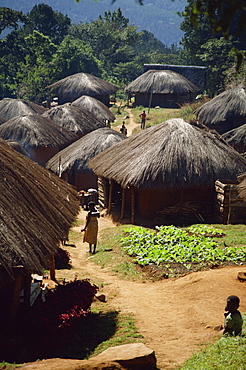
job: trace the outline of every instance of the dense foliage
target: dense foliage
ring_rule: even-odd
[[[246,246],[240,247],[230,247],[225,245],[221,246],[214,238],[223,235],[222,231],[206,226],[194,225],[186,229],[182,229],[174,226],[166,226],[156,227],[156,231],[140,227],[136,227],[125,229],[126,235],[122,240],[122,244],[128,254],[133,257],[135,262],[143,266],[152,264],[159,265],[164,265],[170,271],[172,271],[172,264],[179,264],[186,268],[187,273],[192,267],[192,265],[197,264],[206,266],[227,263],[233,263],[237,264],[246,261]]]
[[[245,72],[240,74],[232,68],[239,50],[245,50],[245,32],[238,35],[234,32],[232,37],[225,40],[222,32],[213,33],[208,19],[204,14],[204,10],[201,5],[198,12],[199,22],[194,26],[191,15],[197,0],[188,0],[181,28],[184,33],[182,43],[183,49],[176,45],[166,46],[147,30],[139,31],[138,26],[130,23],[129,19],[124,16],[120,8],[114,11],[107,11],[96,20],[88,22],[72,23],[68,16],[54,10],[47,4],[35,5],[31,11],[25,14],[6,8],[0,8],[0,31],[7,29],[13,29],[6,37],[0,40],[0,98],[9,97],[23,98],[39,103],[47,99],[47,86],[52,83],[69,75],[80,72],[90,73],[122,87],[144,72],[144,64],[166,64],[199,65],[207,66],[208,70],[207,79],[207,92],[212,96],[224,89],[227,83],[230,87],[241,81],[245,81]]]

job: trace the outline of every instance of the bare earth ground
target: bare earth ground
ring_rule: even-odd
[[[64,247],[70,252],[74,270],[67,270],[69,277],[73,277],[76,271],[80,278],[89,278],[92,282],[101,281],[103,286],[99,292],[105,294],[107,298],[107,304],[110,309],[120,310],[122,314],[131,314],[135,319],[138,330],[144,337],[144,343],[156,352],[158,369],[174,369],[177,365],[185,362],[188,358],[208,344],[219,338],[221,334],[216,327],[223,324],[223,313],[227,296],[233,294],[238,295],[241,299],[241,312],[246,312],[246,303],[245,299],[246,283],[242,283],[237,280],[237,273],[245,270],[245,266],[237,267],[228,267],[193,273],[180,278],[172,278],[160,281],[143,283],[121,280],[106,268],[102,268],[91,261],[87,254],[88,244],[83,242],[81,232],[81,240],[76,244],[76,248],[68,246]],[[100,230],[110,227],[117,227],[108,215],[99,219],[99,240],[100,238]],[[57,278],[64,277],[65,270],[57,270]],[[86,213],[83,209],[79,215],[79,219],[85,220]],[[80,231],[81,227],[75,227],[74,230]]]

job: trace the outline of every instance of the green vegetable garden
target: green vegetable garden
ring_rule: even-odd
[[[142,266],[153,264],[164,268],[172,275],[198,270],[209,267],[216,267],[220,265],[235,264],[242,264],[246,259],[246,246],[228,246],[223,242],[218,239],[224,236],[223,231],[206,225],[193,225],[185,229],[180,228],[173,226],[166,226],[156,227],[156,230],[152,230],[141,227],[132,227],[124,229],[125,235],[121,240],[121,244],[127,253],[134,258],[134,262]]]

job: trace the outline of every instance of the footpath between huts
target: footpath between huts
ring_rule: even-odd
[[[92,283],[100,284],[99,292],[106,295],[106,303],[101,302],[102,308],[105,304],[108,309],[117,310],[124,314],[134,317],[136,326],[139,332],[144,337],[142,341],[149,347],[155,351],[157,359],[157,365],[159,369],[173,369],[178,365],[183,363],[190,357],[206,345],[218,339],[221,335],[217,328],[223,323],[223,314],[226,297],[232,293],[241,297],[245,294],[245,285],[237,280],[237,273],[243,269],[239,266],[233,267],[227,267],[192,273],[183,277],[145,283],[122,280],[108,268],[103,268],[93,262],[93,258],[88,255],[87,251],[88,247],[87,243],[83,243],[83,236],[81,232],[81,238],[77,240],[75,247],[68,244],[65,248],[71,255],[73,270],[57,270],[57,278],[73,279],[76,272],[79,279],[89,278]],[[99,218],[99,242],[102,229],[117,227],[109,216]],[[78,233],[81,228],[81,222],[85,220],[86,212],[82,209],[78,217],[80,225],[73,228]],[[243,301],[240,308],[241,312],[246,312],[246,305]]]

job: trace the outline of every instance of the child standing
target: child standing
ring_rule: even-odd
[[[224,317],[225,315],[224,328],[223,335],[236,336],[241,334],[242,333],[242,329],[243,321],[241,314],[238,310],[240,303],[240,299],[236,296],[232,295],[227,298],[227,304],[225,308],[225,310]]]

